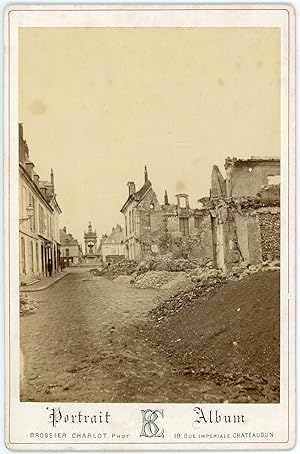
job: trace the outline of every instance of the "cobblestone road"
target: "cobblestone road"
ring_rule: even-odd
[[[47,290],[29,294],[39,302],[39,308],[31,315],[21,317],[21,342],[25,363],[25,379],[21,394],[22,401],[101,402],[206,402],[223,401],[222,392],[212,384],[200,383],[184,376],[178,377],[168,358],[160,356],[148,343],[144,334],[137,329],[139,322],[144,320],[147,313],[155,304],[154,299],[158,291],[149,289],[145,290],[129,288],[125,284],[90,275],[88,271],[79,270],[70,274]]]

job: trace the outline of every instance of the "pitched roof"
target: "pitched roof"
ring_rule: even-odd
[[[120,211],[123,212],[123,211],[130,201],[134,201],[140,202],[143,198],[149,189],[152,185],[151,181],[148,179],[147,179],[142,187],[136,192],[130,195],[122,207]]]
[[[60,229],[59,232],[60,237],[60,241],[61,245],[78,245],[78,241],[75,239],[71,233],[67,233],[62,229]]]

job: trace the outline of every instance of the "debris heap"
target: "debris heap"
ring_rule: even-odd
[[[32,313],[37,309],[38,305],[37,301],[28,297],[26,294],[22,293],[20,293],[20,315],[23,316],[23,315]]]

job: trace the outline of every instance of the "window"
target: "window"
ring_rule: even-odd
[[[31,230],[35,231],[36,229],[36,203],[35,199],[31,194],[30,196],[30,203],[33,208],[33,215],[30,219],[30,226]]]
[[[66,248],[66,257],[69,257],[69,248]]]
[[[186,208],[187,206],[187,201],[186,197],[179,197],[179,207],[182,208]]]
[[[267,184],[270,185],[279,185],[280,183],[280,175],[268,175],[267,178]]]
[[[195,229],[200,229],[200,218],[194,218],[194,225]]]
[[[128,216],[125,216],[125,234],[127,238],[128,232],[127,217]]]
[[[26,270],[25,247],[25,241],[23,237],[21,237],[21,270],[22,274],[26,274]]]
[[[134,221],[134,212],[132,209],[132,215],[131,213],[132,218],[131,216],[132,226],[132,230],[133,234],[135,230]]]
[[[24,218],[27,216],[26,209],[26,190],[25,186],[22,186],[22,190],[21,205],[22,205],[20,211],[21,213],[21,217]]]
[[[189,219],[187,218],[179,218],[179,228],[182,233],[183,236],[187,236],[189,233]]]
[[[131,221],[132,213],[130,210],[129,215],[129,233],[131,233]]]
[[[40,204],[39,206],[39,231],[40,233],[44,233],[45,231],[45,216],[44,209]]]
[[[37,242],[36,244],[36,270],[38,274],[39,272],[39,247]]]
[[[41,261],[42,269],[42,273],[44,273],[44,248],[42,244],[41,247]]]
[[[30,257],[29,256],[30,269],[31,273],[34,273],[34,256],[33,245],[33,241],[31,241],[30,244],[30,251],[29,249]]]

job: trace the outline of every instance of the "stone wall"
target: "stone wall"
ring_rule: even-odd
[[[217,267],[227,271],[242,262],[248,264],[255,265],[266,260],[278,260],[280,253],[280,211],[279,206],[267,206],[257,205],[252,207],[242,208],[239,203],[235,205],[230,202],[227,207],[223,205],[210,212],[215,212],[213,227],[213,238],[215,238],[215,247],[214,254]]]
[[[262,188],[264,186],[268,185],[268,176],[275,175],[280,175],[280,164],[279,160],[274,160],[266,161],[262,160],[254,161],[251,160],[247,161],[241,161],[237,160],[232,167],[227,167],[227,187],[228,197],[238,197],[245,196],[254,197]]]
[[[280,212],[265,212],[259,214],[259,219],[261,234],[262,260],[280,260]]]
[[[197,217],[193,218],[194,224],[193,237],[195,241],[195,245],[194,249],[191,253],[191,257],[197,258],[206,257],[213,258],[213,247],[212,230],[212,226],[211,217],[209,211],[208,211]]]
[[[235,214],[235,221],[237,237],[238,246],[241,254],[241,260],[247,263],[252,264],[256,264],[262,262],[261,239],[259,218],[255,210],[249,211],[245,210]]]

